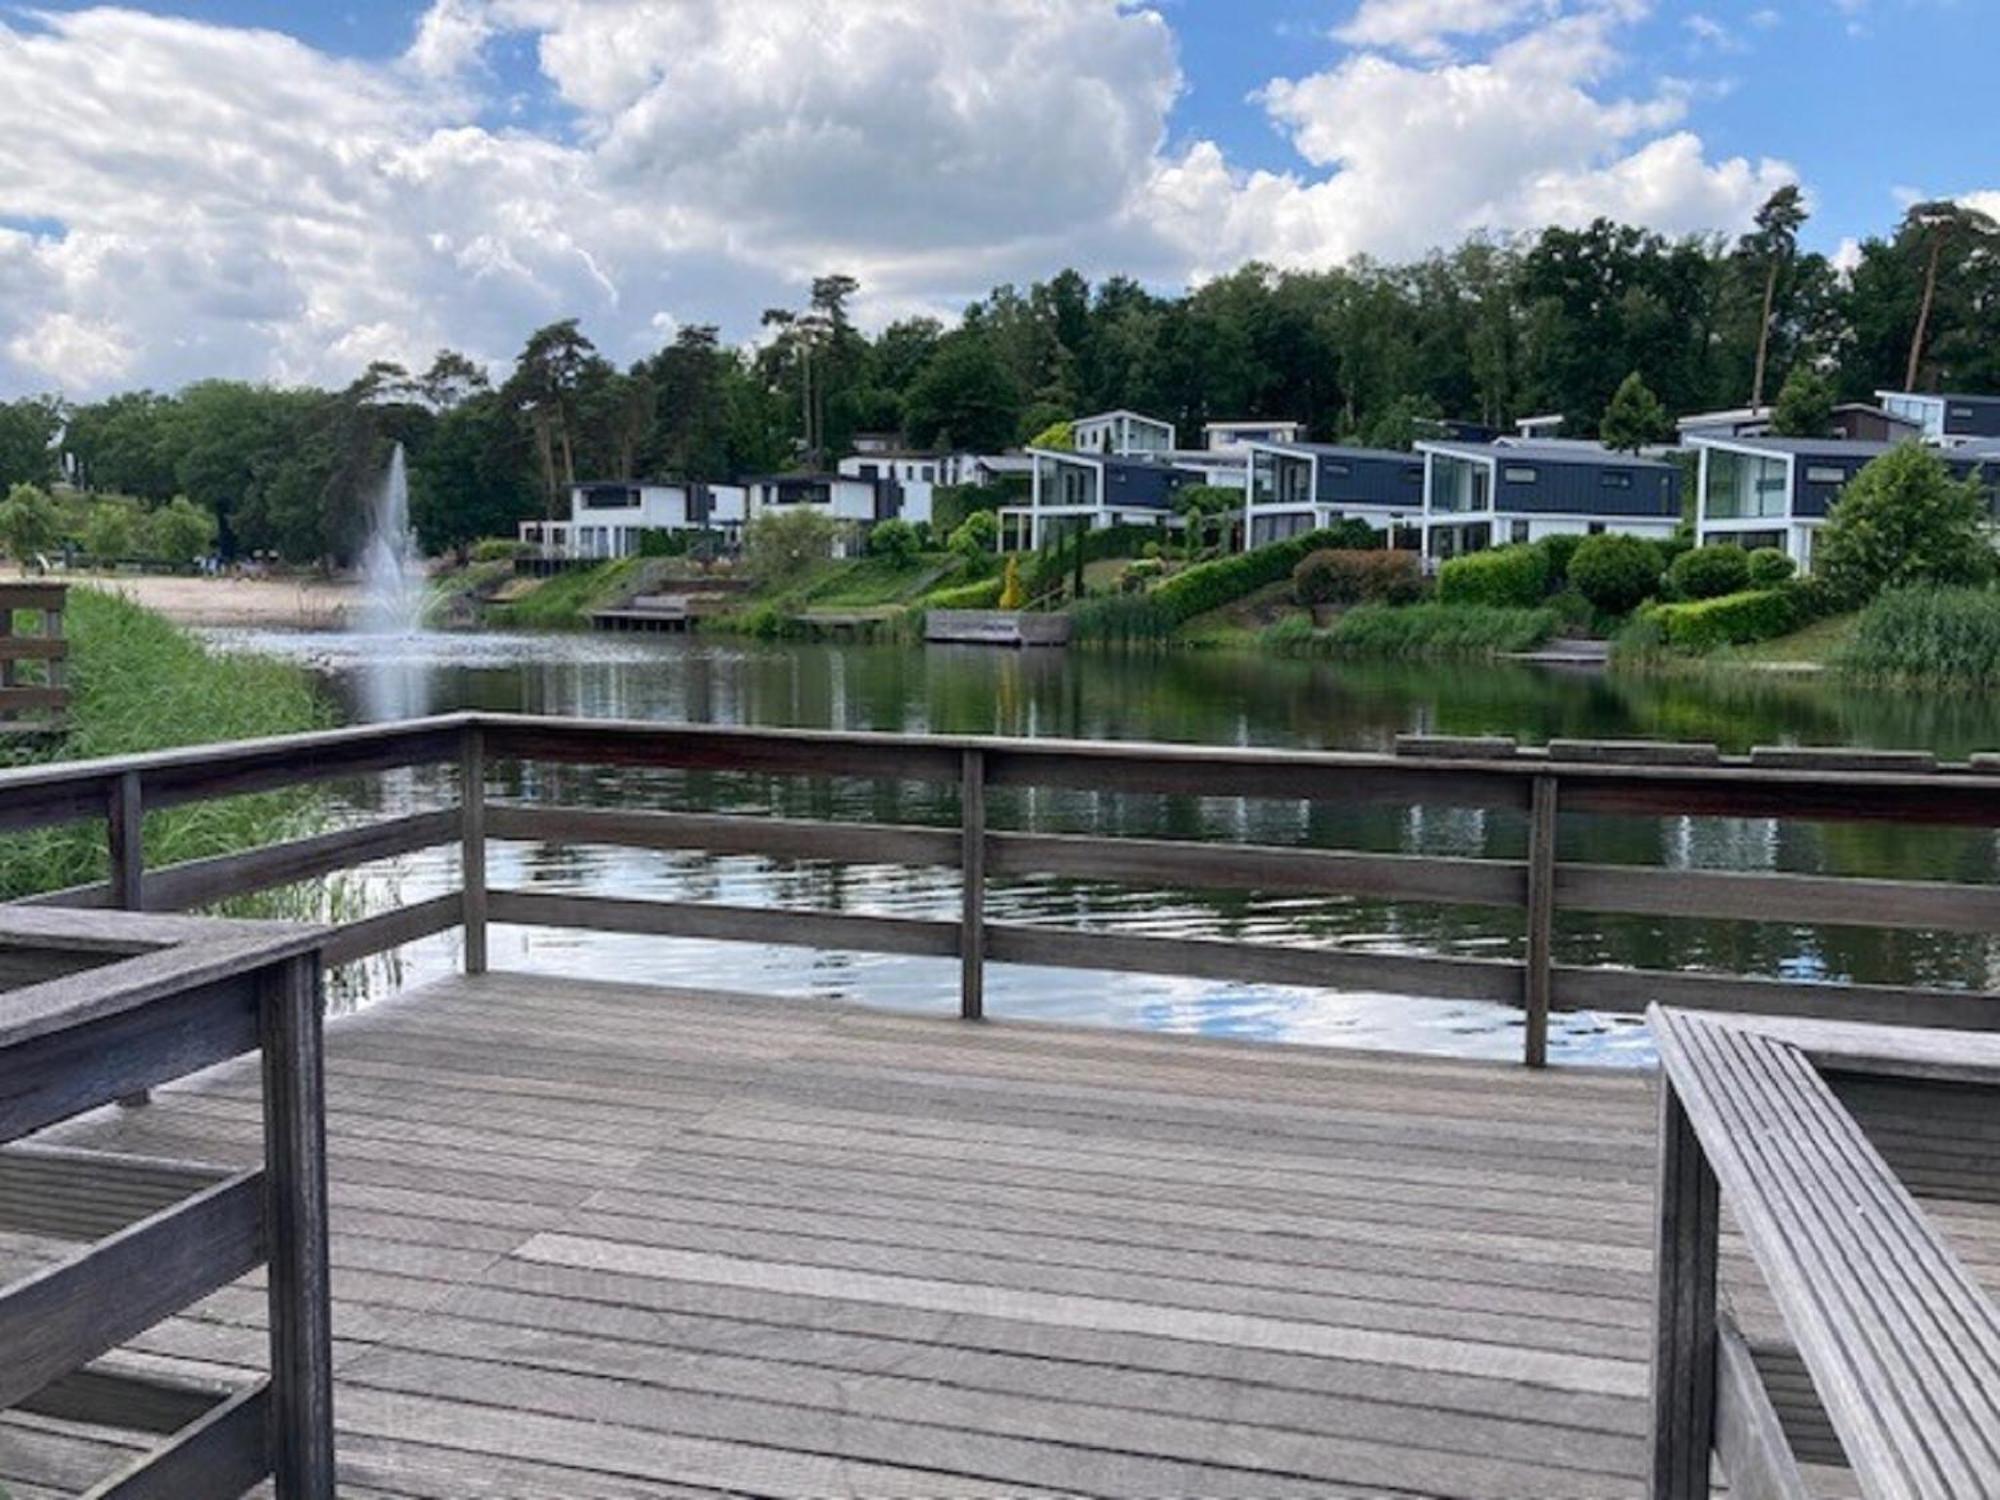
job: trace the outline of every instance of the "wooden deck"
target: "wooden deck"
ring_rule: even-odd
[[[360,1496],[910,1495],[1638,1496],[1643,1470],[1654,1116],[1648,1079],[1025,1025],[980,1026],[811,1004],[493,974],[439,983],[330,1026],[329,1095],[342,1494]],[[89,1116],[58,1133],[68,1143],[246,1163],[258,1154],[256,1073],[239,1064],[162,1091],[150,1108]],[[230,1377],[262,1369],[264,1300],[246,1282],[148,1334],[119,1360]],[[22,1500],[83,1488],[110,1465],[103,1439],[18,1413],[0,1431],[0,1478]]]

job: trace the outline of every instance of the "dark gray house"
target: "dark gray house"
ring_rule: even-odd
[[[1663,539],[1671,536],[1681,520],[1681,475],[1678,465],[1581,441],[1502,439],[1488,445],[1424,440],[1415,445],[1423,460],[1422,548],[1426,558],[1442,559],[1495,546],[1537,541],[1549,535],[1615,532]]]
[[[1032,549],[1075,528],[1096,529],[1123,524],[1167,526],[1178,523],[1172,497],[1183,487],[1204,482],[1200,472],[1152,459],[1049,449],[1029,449],[1032,464],[1029,506],[1004,508],[999,512],[1002,550]]]
[[[1730,541],[1746,548],[1777,547],[1788,552],[1803,573],[1812,569],[1816,536],[1847,483],[1869,463],[1897,446],[1890,442],[1843,439],[1812,439],[1759,436],[1693,439],[1699,458],[1696,529],[1699,545]],[[1991,495],[2000,475],[2000,439],[1973,439],[1935,450],[1956,478],[1981,477]]]
[[[1418,455],[1399,451],[1296,442],[1255,441],[1243,445],[1250,451],[1246,502],[1246,538],[1252,548],[1327,526],[1344,518],[1360,518],[1394,538],[1400,530],[1413,534],[1422,517],[1424,460]]]
[[[1876,394],[1886,412],[1915,424],[1925,438],[1947,444],[1963,440],[2000,438],[2000,395],[1979,395],[1959,393],[1931,394],[1878,390]]]

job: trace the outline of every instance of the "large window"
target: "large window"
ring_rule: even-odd
[[[1311,503],[1311,460],[1297,455],[1277,453],[1258,449],[1252,454],[1250,499],[1253,505],[1293,504],[1300,505]]]
[[[1097,504],[1097,470],[1089,465],[1058,460],[1038,460],[1042,465],[1039,503],[1045,507],[1091,507]]]
[[[1260,547],[1306,533],[1314,528],[1314,519],[1310,511],[1277,515],[1253,517],[1251,525],[1251,547]]]
[[[1491,509],[1490,470],[1486,462],[1439,454],[1432,456],[1432,478],[1431,501],[1434,510],[1449,512],[1468,512],[1485,511]]]
[[[1726,520],[1783,516],[1788,510],[1788,468],[1784,459],[1711,448],[1707,455],[1706,480],[1702,513],[1707,520]]]

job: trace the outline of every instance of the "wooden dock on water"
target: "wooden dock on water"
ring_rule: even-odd
[[[979,1027],[852,1008],[510,975],[446,980],[329,1024],[327,1050],[340,1493],[357,1497],[789,1495],[1638,1496],[1643,1489],[1654,1113],[1647,1078],[1025,1025]],[[101,1112],[62,1129],[70,1145],[249,1163],[261,1149],[255,1066],[237,1063],[160,1091],[149,1109]],[[264,1297],[245,1283],[140,1336],[122,1365],[240,1380],[264,1363]],[[13,1414],[0,1432],[0,1478],[23,1500],[76,1492],[111,1466],[107,1438],[53,1419]]]

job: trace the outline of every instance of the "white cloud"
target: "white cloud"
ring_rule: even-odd
[[[1243,173],[1207,140],[1168,143],[1169,114],[1182,88],[1175,39],[1163,14],[1118,0],[757,0],[433,0],[405,56],[383,65],[336,59],[280,34],[101,8],[0,25],[0,221],[60,224],[59,233],[0,232],[0,389],[170,384],[208,374],[341,383],[374,357],[420,362],[443,343],[501,362],[539,322],[576,314],[611,355],[631,359],[683,324],[718,319],[739,336],[816,272],[847,269],[864,282],[863,317],[950,310],[997,281],[1044,275],[1065,264],[1177,282],[1254,256],[1297,266],[1414,253],[1471,231],[1624,213],[1668,229],[1735,228],[1788,170],[1776,162],[1711,161],[1687,126],[1687,90],[1614,88],[1643,0],[1363,0],[1338,34],[1350,50],[1326,70],[1274,80],[1258,102],[1298,150],[1298,171]],[[529,42],[564,124],[539,130],[482,123],[550,113],[500,96],[486,52],[500,38]]]

